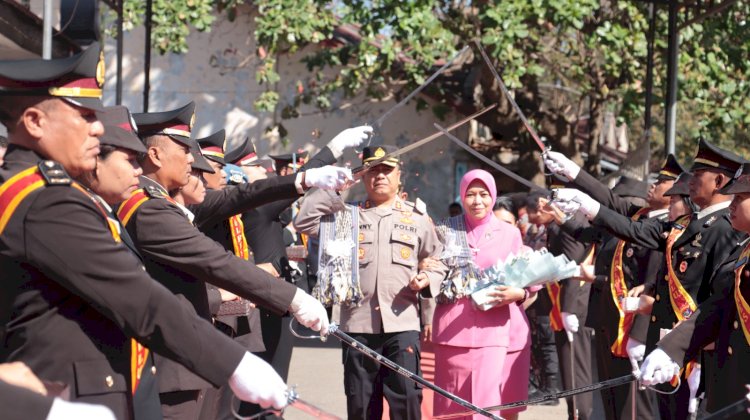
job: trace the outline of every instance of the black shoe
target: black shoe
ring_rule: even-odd
[[[532,397],[530,394],[530,398],[538,398],[548,395],[559,393],[561,391],[557,387],[553,387],[538,391],[538,396]],[[539,405],[546,406],[555,406],[559,405],[559,399],[551,399],[537,404]]]

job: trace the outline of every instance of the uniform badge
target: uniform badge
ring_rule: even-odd
[[[679,267],[679,269],[681,273],[685,273],[688,267],[688,263],[686,261],[682,261]]]
[[[401,239],[406,241],[410,241],[411,240],[411,236],[410,235],[402,234],[401,235]]]
[[[396,201],[394,205],[394,206],[397,210],[401,210],[402,209],[402,205],[400,201]]]
[[[692,314],[692,311],[690,309],[686,309],[682,314],[685,319],[689,318]]]
[[[698,233],[694,241],[691,242],[691,245],[698,248],[702,247],[702,244],[701,246],[700,241],[702,238],[702,234],[700,233]]]
[[[383,148],[379,147],[375,150],[374,155],[376,158],[380,158],[384,157],[386,153],[385,152]]]
[[[413,220],[412,219],[407,217],[404,217],[400,219],[400,222],[406,224],[413,224]]]
[[[626,256],[627,258],[631,258],[633,256],[634,252],[633,248],[629,248],[626,252]]]
[[[364,233],[361,233],[361,231],[358,235],[358,242],[362,242],[364,239]]]
[[[411,255],[411,250],[408,248],[405,247],[401,248],[400,254],[402,259],[408,259]]]
[[[363,259],[365,255],[365,251],[364,249],[360,247],[358,250],[358,257],[361,261]]]
[[[711,226],[712,223],[716,220],[717,220],[717,218],[714,214],[714,216],[711,216],[703,225],[703,227],[707,227]]]

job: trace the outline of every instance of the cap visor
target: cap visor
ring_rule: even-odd
[[[127,149],[139,153],[145,153],[147,150],[141,141],[137,136],[118,127],[105,126],[105,133],[100,138],[100,143]]]
[[[746,180],[734,180],[719,190],[719,193],[726,195],[729,195],[743,193],[750,193],[750,181]]]
[[[59,97],[62,99],[78,107],[88,109],[99,112],[105,112],[105,107],[101,100],[97,98],[67,97]]]

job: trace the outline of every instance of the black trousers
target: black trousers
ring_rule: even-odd
[[[593,330],[587,327],[580,327],[579,331],[575,333],[573,343],[569,342],[565,331],[554,332],[558,354],[562,383],[565,390],[592,384],[592,360],[591,351]],[[593,393],[585,393],[566,398],[568,418],[572,420],[574,416],[574,409],[578,411],[578,419],[583,420],[592,419],[593,407]]]
[[[643,390],[636,389],[634,395],[632,386],[635,382],[630,385],[617,387],[601,390],[603,409],[607,420],[633,420],[637,419],[650,420],[656,418],[656,408],[655,393],[649,389]],[[597,365],[599,381],[611,379],[630,374],[633,369],[628,358],[613,357],[610,345],[614,340],[607,331],[598,330],[595,337]],[[633,394],[635,398],[635,419],[632,414]]]
[[[343,350],[344,378],[345,393],[347,397],[348,420],[364,419],[381,419],[383,412],[383,397],[388,402],[390,419],[410,420],[420,419],[422,395],[421,386],[369,358],[359,351],[342,343]],[[415,331],[392,333],[370,334],[348,333],[355,339],[409,371],[421,376],[420,365],[420,351],[419,332]]]
[[[689,418],[688,412],[690,395],[689,387],[687,381],[683,376],[678,390],[674,394],[668,395],[656,393],[659,412],[662,419],[679,420],[683,420]],[[664,391],[672,391],[674,388],[669,384],[663,384],[656,387]]]
[[[559,375],[559,365],[554,333],[550,325],[549,310],[544,314],[532,306],[527,312],[527,316],[530,322],[532,342],[532,356],[534,360],[533,365],[539,369],[540,382],[538,385],[539,389],[545,391],[553,391],[560,388]]]

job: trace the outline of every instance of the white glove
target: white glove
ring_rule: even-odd
[[[629,336],[626,346],[626,351],[630,359],[638,362],[643,361],[645,354],[645,344],[638,341]]]
[[[287,391],[287,387],[285,383],[275,370],[266,362],[260,358],[248,352],[246,352],[243,358],[230,378],[228,383],[235,395],[242,400],[258,404],[264,408],[272,407],[276,409],[282,409],[288,404]]]
[[[587,194],[576,189],[568,188],[555,189],[555,198],[553,201],[559,208],[563,203],[570,202],[576,203],[580,205],[579,209],[585,216],[591,220],[597,215],[600,209],[600,203],[593,199]]]
[[[652,385],[664,383],[670,381],[673,377],[679,373],[679,366],[662,350],[657,348],[648,355],[642,365],[640,370],[641,374],[641,380],[644,385]]]
[[[341,132],[328,143],[327,146],[332,152],[335,158],[339,158],[343,153],[344,149],[360,146],[373,132],[373,127],[365,125],[363,126],[346,129]]]
[[[324,307],[318,300],[298,288],[290,306],[290,310],[299,323],[316,331],[320,331],[321,336],[326,336],[328,333],[329,322],[327,313]]]
[[[311,188],[317,188],[327,190],[339,190],[346,186],[347,183],[353,181],[351,169],[332,166],[324,166],[324,167],[308,169],[308,170],[304,172],[304,182],[306,187]]]
[[[565,312],[561,312],[563,326],[565,330],[568,337],[569,342],[573,342],[573,334],[579,331],[579,326],[580,326],[578,317],[574,314],[569,313]]]
[[[552,151],[548,151],[542,155],[545,164],[550,171],[555,174],[562,175],[572,181],[577,177],[581,169],[578,165],[561,153]]]
[[[690,395],[688,411],[689,413],[693,413],[697,412],[698,400],[696,397],[700,383],[701,368],[700,365],[696,364],[687,379],[689,390]]]
[[[56,397],[45,420],[62,420],[73,419],[86,420],[115,420],[116,418],[113,412],[107,406],[78,402],[69,402]]]

